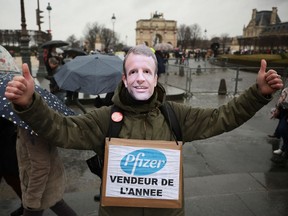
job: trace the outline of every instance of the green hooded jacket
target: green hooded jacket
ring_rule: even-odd
[[[26,122],[31,126],[34,131],[56,145],[64,148],[84,150],[94,150],[99,156],[103,155],[104,143],[109,126],[111,111],[111,107],[102,107],[83,115],[67,117],[61,115],[49,108],[39,94],[35,93],[33,104],[26,110],[16,110],[16,113]],[[185,142],[207,138],[229,131],[241,125],[251,118],[254,114],[271,100],[266,98],[259,93],[256,84],[255,84],[238,97],[233,98],[230,102],[215,109],[210,108],[206,109],[198,108],[194,108],[188,105],[170,102],[179,122],[182,132],[183,142]],[[126,138],[148,140],[173,140],[173,137],[166,121],[158,107],[165,101],[165,90],[158,82],[153,95],[149,100],[144,102],[134,101],[129,95],[123,83],[121,82],[115,92],[113,99],[114,104],[121,108],[124,114],[124,121],[118,138]],[[182,209],[146,208],[118,207],[99,207],[99,216],[157,216],[161,215],[170,216],[184,216],[184,204]]]

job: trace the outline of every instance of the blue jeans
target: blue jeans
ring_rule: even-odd
[[[279,115],[279,122],[275,132],[277,135],[278,136],[283,139],[283,146],[281,148],[282,151],[284,152],[288,150],[288,124],[287,120],[288,116],[288,110],[285,110],[281,109]]]

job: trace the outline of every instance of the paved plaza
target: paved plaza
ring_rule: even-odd
[[[288,208],[288,166],[276,166],[270,160],[273,148],[278,144],[278,140],[267,138],[267,134],[272,134],[278,122],[270,119],[270,110],[275,104],[276,98],[258,112],[255,116],[240,127],[228,133],[204,140],[186,143],[183,148],[185,199],[186,216],[287,216]],[[100,179],[91,173],[86,164],[85,160],[93,156],[93,152],[63,149],[59,149],[66,168],[67,180],[66,192],[64,198],[76,211],[80,216],[97,216],[98,203],[93,200],[93,196],[99,192]],[[232,99],[235,86],[232,82],[231,74],[235,75],[235,71],[228,70],[212,72],[205,71],[200,75],[193,74],[191,90],[193,94],[179,102],[197,107],[218,107]],[[3,181],[0,186],[0,215],[7,215],[19,206],[19,199]],[[227,86],[231,84],[231,93],[225,96],[218,96],[217,89],[222,75],[226,76]],[[255,81],[256,74],[246,72],[242,72],[240,76],[243,80],[239,84],[239,91]],[[169,78],[161,77],[160,81],[164,84],[167,79],[184,86],[179,93],[185,89],[186,77],[180,77],[176,72],[169,74]],[[89,104],[84,106],[88,111],[95,108]],[[48,209],[44,215],[46,216],[55,215]],[[209,81],[214,83],[210,88],[205,86]],[[45,80],[38,80],[40,84],[47,85]],[[195,91],[200,88],[206,88],[208,91]],[[73,107],[76,111],[81,112],[77,107]],[[171,88],[171,94],[173,94],[173,88]],[[203,62],[199,64],[204,67]],[[198,63],[195,63],[196,68]]]

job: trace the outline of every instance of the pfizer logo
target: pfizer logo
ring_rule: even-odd
[[[153,149],[142,149],[140,150],[136,150],[134,151],[129,153],[123,157],[120,163],[121,168],[125,173],[136,176],[142,176],[151,174],[155,173],[163,168],[166,164],[167,160],[165,155],[161,152],[157,150]]]

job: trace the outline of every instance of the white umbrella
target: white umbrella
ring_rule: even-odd
[[[155,45],[154,48],[155,50],[166,51],[172,51],[173,50],[173,46],[169,43],[159,43]]]

